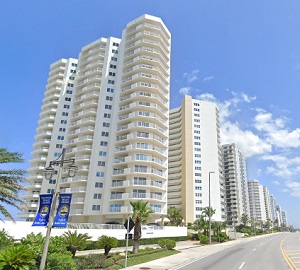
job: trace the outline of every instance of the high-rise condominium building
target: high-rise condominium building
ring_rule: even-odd
[[[264,222],[267,220],[265,202],[264,197],[263,186],[259,184],[259,180],[248,180],[248,189],[249,197],[250,213],[250,217],[254,219],[257,222],[263,221]]]
[[[272,221],[273,216],[272,215],[271,200],[271,196],[268,188],[264,186],[263,185],[263,190],[265,206],[266,218],[268,220]]]
[[[186,223],[193,222],[200,217],[204,208],[209,206],[209,177],[210,183],[211,207],[216,211],[212,218],[217,221],[225,220],[225,212],[221,154],[220,143],[219,116],[218,109],[214,103],[206,102],[193,99],[189,96],[185,96],[180,107],[170,110],[169,143],[169,165],[168,188],[168,207],[175,207],[181,211]]]
[[[282,219],[282,223],[286,225],[288,225],[287,214],[286,216],[286,211],[282,210],[281,213]]]
[[[74,59],[60,60],[51,65],[36,137],[34,147],[31,172],[29,190],[25,198],[29,207],[20,216],[29,220],[34,219],[39,194],[53,192],[56,180],[47,181],[42,176],[45,166],[52,160],[59,156],[63,147],[67,148],[66,158],[74,158],[78,169],[76,176],[70,179],[64,172],[59,191],[73,194],[69,222],[100,223],[111,221],[123,222],[132,209],[129,202],[141,200],[146,201],[153,211],[153,220],[167,214],[168,138],[169,120],[170,42],[170,33],[160,18],[144,15],[127,24],[121,38],[101,38],[82,48],[78,61]]]
[[[242,153],[236,144],[227,144],[222,146],[223,170],[224,179],[226,194],[226,204],[227,218],[229,225],[234,225],[239,224],[241,220],[241,216],[244,214],[250,216],[249,207],[249,199],[247,182],[246,167],[246,163]]]

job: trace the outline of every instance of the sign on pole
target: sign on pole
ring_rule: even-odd
[[[131,217],[127,218],[130,220],[128,220],[124,223],[124,227],[126,228],[128,233],[132,230],[135,225],[135,224]]]
[[[33,226],[47,226],[49,218],[50,212],[53,196],[53,194],[40,194],[40,198],[39,209],[35,219],[32,225]]]
[[[57,211],[53,225],[53,228],[57,227],[62,228],[66,228],[67,226],[70,209],[72,194],[60,194],[59,199],[59,203]]]

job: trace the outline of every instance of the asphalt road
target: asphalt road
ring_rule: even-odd
[[[246,242],[226,249],[199,260],[180,268],[186,270],[292,270],[298,270],[300,266],[300,237],[299,233],[281,233],[283,234],[270,235],[266,237],[258,239],[246,241]]]

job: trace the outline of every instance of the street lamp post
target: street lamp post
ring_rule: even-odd
[[[210,175],[215,172],[209,172],[209,244],[211,244],[211,189],[210,180],[211,176]]]
[[[53,225],[55,212],[56,210],[56,204],[59,193],[59,184],[61,180],[62,176],[63,166],[65,164],[70,164],[68,167],[68,173],[70,177],[74,177],[76,173],[77,169],[76,165],[74,164],[75,160],[76,159],[65,159],[65,155],[66,149],[64,148],[63,147],[61,156],[57,157],[59,158],[53,161],[50,161],[49,167],[45,168],[45,177],[48,181],[52,178],[54,171],[55,170],[51,167],[54,166],[59,166],[58,174],[56,182],[52,205],[50,212],[49,219],[47,226],[47,229],[43,251],[40,265],[39,270],[44,270],[46,262],[47,257],[48,249],[51,233],[51,229]]]

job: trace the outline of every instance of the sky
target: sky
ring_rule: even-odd
[[[220,111],[221,139],[223,143],[237,143],[247,159],[247,171],[248,179],[257,179],[262,185],[267,186],[282,209],[286,211],[289,223],[300,229],[300,178],[300,119],[300,2],[296,0],[247,0],[179,0],[125,1],[121,0],[109,1],[92,0],[86,1],[47,1],[17,0],[1,2],[0,13],[0,79],[1,83],[0,88],[0,146],[23,153],[26,162],[18,167],[28,168],[36,128],[49,71],[50,64],[62,58],[77,57],[82,47],[101,37],[121,37],[122,31],[130,21],[144,14],[148,14],[161,17],[172,35],[171,56],[171,79],[170,83],[171,95],[170,108],[179,107],[183,97],[186,93],[196,99],[207,100],[217,103]]]

